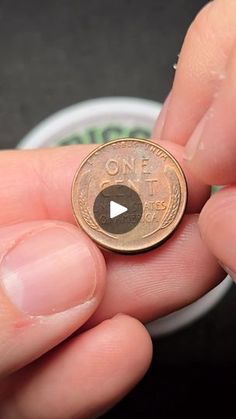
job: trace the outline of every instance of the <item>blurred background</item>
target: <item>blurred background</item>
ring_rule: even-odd
[[[107,96],[130,96],[155,100],[162,102],[170,89],[174,73],[173,65],[176,61],[186,30],[198,11],[206,2],[202,0],[118,0],[51,0],[46,1],[32,0],[0,0],[0,145],[1,149],[14,147],[36,124],[56,111],[82,100]],[[232,287],[225,297],[207,316],[181,331],[154,341],[154,358],[151,368],[141,383],[117,406],[104,416],[108,418],[155,418],[190,417],[219,414],[229,417],[234,409],[236,362],[236,290]]]

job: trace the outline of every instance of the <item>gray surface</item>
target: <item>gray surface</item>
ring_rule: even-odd
[[[113,0],[44,1],[6,0],[0,2],[0,121],[1,131],[0,144],[1,148],[12,147],[38,122],[53,112],[78,101],[95,97],[118,95],[143,97],[162,101],[169,89],[174,72],[172,66],[176,59],[186,29],[196,12],[206,1],[188,0],[148,0],[144,1],[132,0]],[[233,288],[221,303],[206,317],[191,327],[154,343],[154,362],[147,376],[137,388],[105,417],[109,418],[172,418],[178,415],[192,417],[198,412],[198,416],[223,412],[222,417],[227,417],[227,409],[234,408],[236,344],[236,318],[235,313],[236,293]]]

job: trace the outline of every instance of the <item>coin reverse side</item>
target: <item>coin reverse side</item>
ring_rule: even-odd
[[[83,161],[75,175],[72,187],[72,205],[76,221],[89,236],[101,247],[113,251],[123,253],[137,253],[146,251],[159,245],[169,237],[180,223],[186,207],[187,197],[187,187],[185,177],[180,166],[173,156],[161,146],[149,140],[143,140],[131,138],[126,138],[113,141],[98,147]]]

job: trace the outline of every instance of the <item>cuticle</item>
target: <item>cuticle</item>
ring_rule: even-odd
[[[16,239],[11,241],[4,251],[3,252],[0,258],[0,266],[4,260],[5,257],[21,243],[22,243],[29,238],[32,237],[36,236],[37,234],[50,229],[54,227],[59,227],[58,223],[50,222],[45,225],[26,232],[22,234]]]

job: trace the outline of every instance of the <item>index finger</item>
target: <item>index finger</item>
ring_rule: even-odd
[[[94,147],[94,145],[84,145],[82,146],[72,146],[48,149],[3,151],[0,154],[0,201],[1,205],[0,216],[0,224],[3,225],[43,219],[55,219],[70,222],[74,222],[71,204],[71,187],[73,178],[76,171],[81,162]],[[185,172],[187,179],[189,190],[189,199],[187,211],[192,212],[196,212],[200,210],[208,196],[209,190],[202,182],[195,179],[186,168]],[[182,147],[166,142],[164,147],[174,155],[182,166]]]
[[[168,108],[165,112],[165,120],[157,124],[154,133],[154,137],[163,139],[181,144],[185,144],[198,123],[201,119],[209,107],[218,91],[225,77],[225,69],[229,55],[234,45],[236,34],[236,27],[235,23],[236,15],[236,4],[235,0],[216,0],[210,2],[200,11],[188,30],[179,58],[170,100],[169,99]]]

